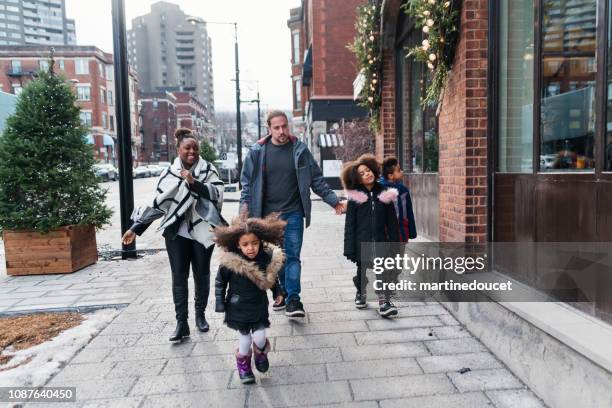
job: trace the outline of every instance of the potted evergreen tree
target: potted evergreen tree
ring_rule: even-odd
[[[104,203],[106,191],[100,188],[92,168],[94,159],[92,147],[85,140],[87,129],[81,125],[75,94],[65,79],[54,72],[54,61],[51,56],[48,70],[38,72],[33,80],[25,86],[18,98],[15,113],[7,119],[5,129],[0,141],[0,228],[4,241],[7,271],[8,275],[23,275],[53,273],[70,273],[97,262],[95,229],[110,221],[111,211]]]

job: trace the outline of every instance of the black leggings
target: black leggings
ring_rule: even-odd
[[[176,320],[187,320],[188,316],[188,280],[190,263],[192,268],[194,281],[195,293],[195,314],[204,313],[208,300],[210,288],[210,263],[214,245],[206,248],[201,244],[194,240],[188,239],[177,235],[174,239],[166,237],[165,241],[171,269],[172,273],[172,292],[176,315]]]

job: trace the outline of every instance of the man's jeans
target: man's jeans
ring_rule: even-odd
[[[288,222],[285,228],[284,243],[284,250],[286,256],[285,265],[280,275],[280,280],[284,285],[287,296],[287,302],[294,300],[300,300],[301,284],[300,286],[301,266],[300,256],[303,238],[304,228],[303,214],[300,212],[290,212],[292,213],[282,214],[281,218]]]

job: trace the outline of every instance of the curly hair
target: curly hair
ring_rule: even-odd
[[[238,217],[234,218],[229,226],[216,228],[214,232],[215,236],[215,243],[219,246],[228,251],[236,251],[238,246],[238,242],[243,235],[251,233],[258,237],[261,241],[278,245],[282,245],[284,234],[284,229],[287,222],[279,218],[281,214],[277,213],[270,214],[264,218],[248,218],[248,213],[244,211]]]
[[[347,163],[344,167],[341,173],[341,179],[345,190],[354,190],[357,186],[361,184],[361,178],[358,172],[359,166],[364,165],[368,167],[373,173],[376,181],[380,176],[380,166],[374,155],[370,154],[365,154],[360,156],[357,160]]]

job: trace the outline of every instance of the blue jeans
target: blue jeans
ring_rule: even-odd
[[[280,280],[284,285],[287,296],[287,302],[295,299],[299,301],[301,289],[300,283],[301,269],[301,263],[300,256],[303,238],[304,228],[303,214],[300,212],[290,212],[292,213],[282,214],[281,218],[286,221],[284,240],[284,249],[286,257],[285,265],[280,275]]]

